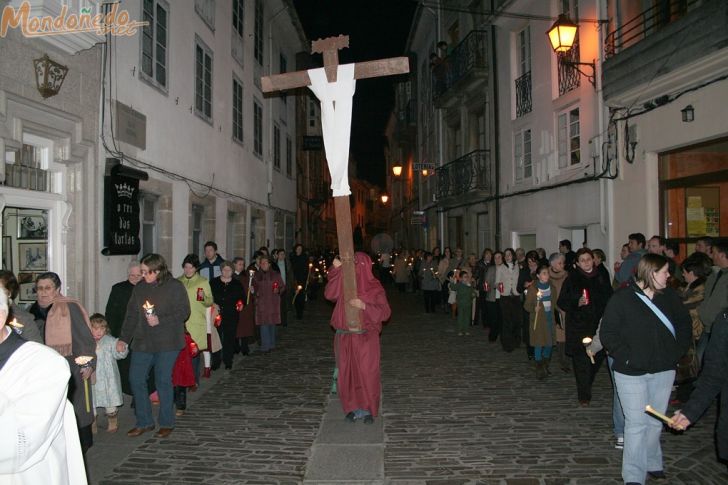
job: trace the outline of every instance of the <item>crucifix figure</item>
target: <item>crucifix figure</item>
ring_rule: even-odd
[[[312,42],[312,53],[323,53],[324,68],[313,69],[263,77],[261,83],[263,92],[268,93],[302,87],[309,87],[321,102],[322,124],[323,136],[327,163],[331,174],[340,258],[342,262],[344,294],[347,324],[351,330],[361,330],[361,321],[360,310],[347,303],[357,297],[351,217],[349,200],[348,167],[352,103],[356,80],[367,78],[409,73],[409,64],[407,56],[352,64],[338,65],[338,50],[349,46],[349,36],[340,35]]]

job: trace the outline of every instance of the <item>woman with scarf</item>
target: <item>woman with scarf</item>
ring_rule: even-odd
[[[566,358],[565,345],[566,340],[565,333],[565,313],[556,305],[554,314],[555,318],[555,330],[556,350],[561,370],[566,373],[571,372],[570,359]],[[565,255],[559,252],[555,252],[550,255],[549,260],[549,270],[550,282],[554,288],[555,292],[552,298],[553,303],[557,302],[559,297],[562,286],[568,273],[564,268],[565,264]]]
[[[529,315],[529,336],[530,346],[533,347],[537,378],[543,379],[550,374],[549,366],[553,344],[554,312],[555,308],[554,301],[555,290],[549,279],[549,265],[541,262],[536,269],[534,282],[526,291],[524,306]]]
[[[47,272],[37,276],[36,287],[37,300],[29,310],[37,320],[45,321],[45,344],[55,350],[68,361],[71,372],[71,379],[68,390],[68,398],[73,405],[77,423],[82,450],[84,454],[93,444],[92,425],[94,418],[90,383],[84,385],[91,377],[95,369],[96,363],[95,355],[96,343],[91,332],[91,326],[88,314],[78,300],[64,297],[61,293],[61,281],[57,273]],[[80,357],[89,357],[94,358],[84,366]]]
[[[605,357],[605,352],[601,351],[595,355],[593,365],[586,352],[583,339],[594,337],[608,301],[612,294],[612,288],[608,280],[595,268],[592,250],[586,248],[582,248],[577,251],[575,268],[570,271],[562,286],[557,303],[566,315],[566,353],[572,357],[572,364],[576,381],[578,399],[580,407],[589,407],[592,395],[591,390],[594,379]]]
[[[347,421],[362,419],[365,424],[371,424],[379,409],[381,389],[380,374],[380,336],[383,322],[389,319],[391,312],[384,289],[372,272],[372,261],[366,253],[356,252],[354,257],[357,291],[357,297],[347,302],[344,299],[342,263],[338,258],[334,259],[333,266],[328,275],[328,281],[325,291],[325,298],[335,303],[330,324],[336,330],[334,346],[338,376],[337,384],[338,392]],[[360,310],[361,329],[349,329],[344,308],[348,304]]]

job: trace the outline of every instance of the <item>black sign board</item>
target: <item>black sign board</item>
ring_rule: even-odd
[[[139,253],[141,249],[139,234],[140,226],[139,179],[127,177],[113,172],[111,176],[105,176],[104,201],[104,241],[105,247],[101,252],[106,255],[134,255]]]
[[[322,136],[303,136],[303,151],[321,151],[323,148],[323,140]]]

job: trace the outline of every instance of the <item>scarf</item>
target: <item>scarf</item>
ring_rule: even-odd
[[[72,355],[72,328],[71,313],[69,308],[69,304],[75,304],[82,313],[86,325],[91,331],[91,326],[87,312],[78,301],[70,298],[59,296],[54,301],[48,312],[45,329],[45,341],[46,345],[52,348],[64,357]]]
[[[542,303],[548,322],[551,323],[553,318],[552,307],[552,302],[551,285],[548,283],[542,283],[539,279],[536,283],[536,286],[539,292],[538,300]]]

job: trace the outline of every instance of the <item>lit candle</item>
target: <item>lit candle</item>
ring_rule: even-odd
[[[147,300],[145,300],[145,302],[142,306],[147,316],[151,316],[155,314],[154,313],[155,306],[152,304]]]
[[[15,317],[12,321],[8,322],[8,325],[19,335],[23,333],[23,331],[24,325],[18,322],[16,318]]]
[[[593,342],[592,338],[588,337],[584,337],[582,340],[583,346],[587,347]],[[594,356],[588,352],[587,353],[588,354],[592,364],[595,364]]]
[[[90,363],[94,358],[93,356],[79,356],[74,359],[75,363],[82,368],[88,367]],[[85,404],[86,412],[90,414],[90,401],[88,385],[88,379],[84,379]],[[153,304],[152,309],[153,311]]]
[[[292,303],[294,303],[296,298],[299,295],[300,291],[304,288],[300,285],[297,285],[296,291],[293,298]]]

